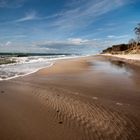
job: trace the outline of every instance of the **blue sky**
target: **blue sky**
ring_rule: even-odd
[[[75,0],[0,0],[0,52],[41,52],[52,53],[56,52],[67,53],[96,53],[100,51],[104,48],[112,45],[113,44],[123,43],[127,43],[130,38],[135,38],[133,30],[136,25],[140,22],[140,0]]]

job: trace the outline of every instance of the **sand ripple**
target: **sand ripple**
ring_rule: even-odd
[[[29,83],[24,83],[30,87],[31,88],[32,86],[32,94],[44,105],[51,110],[50,112],[53,119],[55,121],[62,125],[67,129],[67,128],[76,130],[79,135],[75,136],[70,136],[69,139],[72,140],[139,140],[140,136],[139,131],[139,126],[137,126],[137,124],[136,120],[133,120],[133,117],[129,116],[123,112],[121,112],[115,108],[115,109],[110,108],[99,102],[99,100],[95,100],[91,97],[92,102],[89,102],[89,100],[86,100],[84,96],[80,96],[80,94],[65,89],[52,86],[47,87],[38,85]]]
[[[81,137],[75,138],[71,138],[69,139],[92,140],[133,140],[137,139],[138,135],[137,131],[137,127],[136,125],[131,118],[124,114],[110,109],[102,105],[98,102],[93,100],[93,102],[92,103],[85,100],[83,100],[77,96],[75,95],[78,95],[74,93],[60,88],[56,88],[52,87],[54,88],[50,88],[47,90],[46,88],[41,90],[37,88],[32,92],[36,97],[40,99],[42,103],[53,110],[54,110],[53,118],[59,122],[60,124],[64,123],[66,127],[72,128],[76,128],[78,132],[82,133],[81,134]]]

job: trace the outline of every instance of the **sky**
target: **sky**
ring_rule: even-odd
[[[109,47],[114,44],[127,43],[131,38],[135,38],[134,29],[140,21],[140,0],[0,0],[0,52],[21,52],[54,53],[67,53],[92,54],[101,52],[102,49]]]

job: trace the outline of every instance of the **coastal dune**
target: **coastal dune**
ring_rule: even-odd
[[[30,75],[0,82],[0,140],[67,140],[136,140],[140,139],[140,86],[140,75],[139,77],[140,68],[139,67],[125,62],[117,63],[117,59],[110,61],[110,58],[103,56],[95,56],[91,57],[87,57],[65,60],[59,60],[51,67],[42,69],[35,73]]]

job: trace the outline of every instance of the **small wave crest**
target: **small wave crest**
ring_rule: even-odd
[[[67,56],[63,55],[57,56],[52,55],[54,56],[37,56],[21,57],[17,57],[13,58],[15,59],[17,63],[9,64],[0,65],[0,81],[5,80],[7,80],[21,76],[24,76],[35,72],[38,71],[38,70],[43,68],[52,66],[55,61],[59,59],[66,59],[75,57],[77,56]]]

